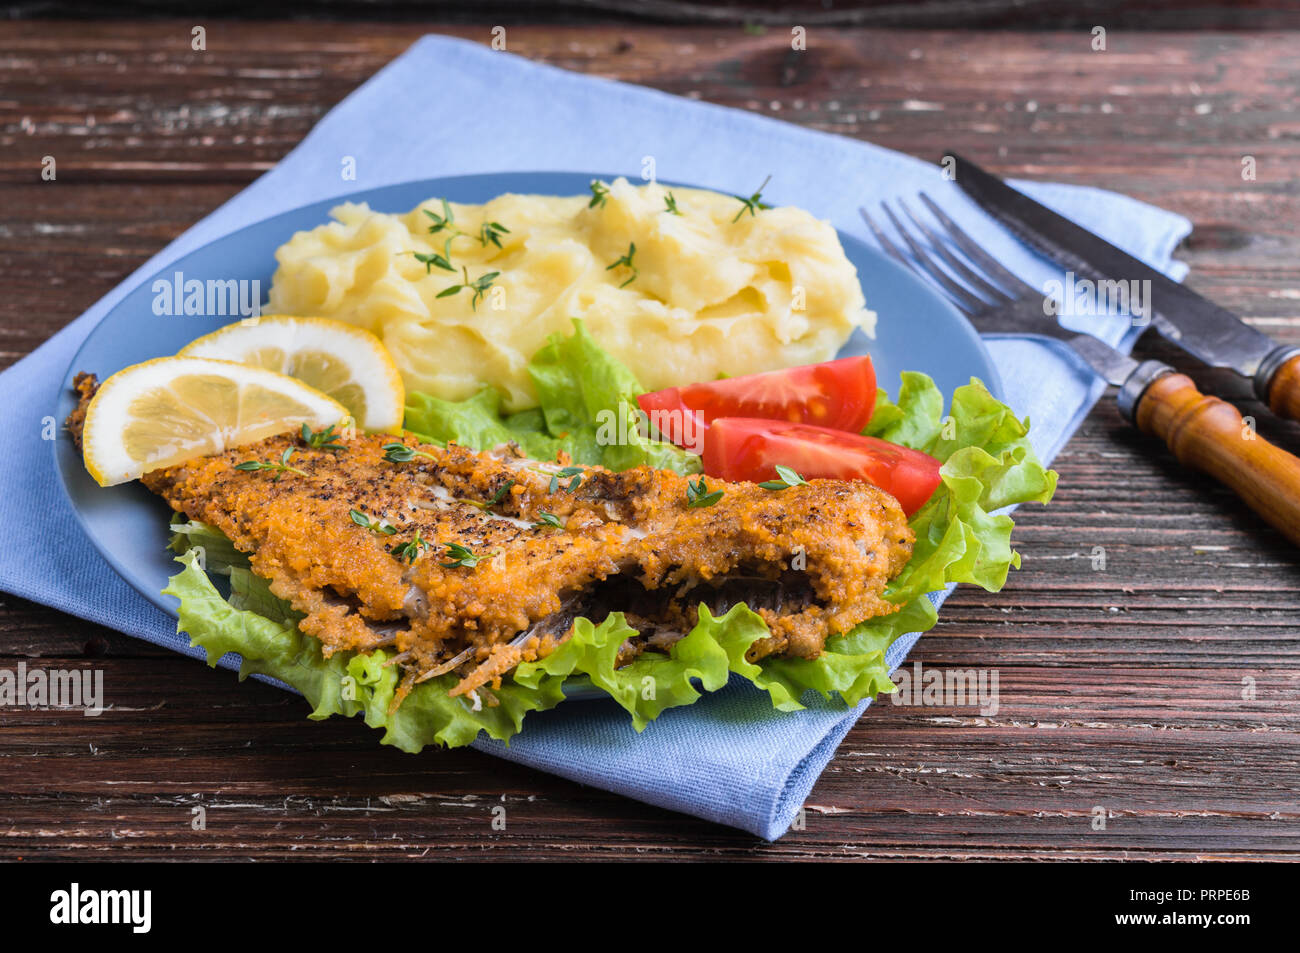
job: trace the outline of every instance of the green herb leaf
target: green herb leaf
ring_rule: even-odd
[[[725,490],[710,491],[703,477],[701,477],[696,481],[687,481],[687,488],[688,507],[707,507],[715,504],[723,497]]]
[[[500,275],[500,271],[492,271],[484,274],[474,281],[469,286],[474,292],[472,299],[472,310],[476,310],[477,304],[492,285],[496,278]]]
[[[484,248],[490,243],[494,245],[498,248],[502,248],[502,244],[500,238],[501,234],[509,234],[510,230],[499,223],[495,222],[486,222],[481,225],[479,239],[480,243]]]
[[[426,254],[417,252],[412,252],[415,259],[426,265],[426,274],[431,273],[431,268],[435,266],[447,271],[454,272],[455,268],[445,256],[434,253],[430,253]]]
[[[634,262],[634,257],[636,250],[634,243],[630,243],[627,252],[617,260],[606,266],[606,272],[622,266],[627,268],[631,271],[631,275],[617,287],[621,288],[624,287],[636,279],[639,275],[638,270]]]
[[[423,210],[425,215],[429,217],[434,223],[428,229],[429,233],[437,233],[446,229],[454,223],[454,214],[447,200],[444,197],[441,201],[443,213],[441,216],[427,210]]]
[[[571,493],[576,491],[581,484],[586,472],[583,467],[573,466],[565,466],[551,475],[548,492],[552,494],[557,493],[561,480],[569,480],[564,489]]]
[[[484,559],[490,558],[494,554],[478,555],[462,545],[455,543],[448,543],[446,547],[446,556],[453,561],[439,564],[446,568],[473,568]]]
[[[777,464],[775,468],[780,479],[762,482],[757,485],[766,490],[777,491],[799,485],[808,484],[806,480],[793,469]]]
[[[341,452],[346,449],[345,445],[339,442],[343,438],[334,432],[336,425],[332,425],[320,431],[313,431],[308,424],[303,423],[300,433],[301,438],[309,448],[322,451]]]
[[[354,523],[379,535],[392,536],[398,530],[386,521],[373,521],[364,513],[356,509],[350,509],[350,517]]]
[[[437,299],[452,296],[467,288],[473,291],[471,302],[472,309],[476,311],[477,304],[499,275],[499,271],[488,272],[473,281],[469,280],[467,267],[462,266],[463,282],[448,287],[436,295]]]
[[[303,476],[308,475],[303,471],[288,464],[295,450],[292,446],[284,450],[278,462],[253,460],[245,461],[235,465],[234,469],[247,472],[270,471],[275,474],[271,480],[277,483],[284,473],[291,472]]]
[[[385,452],[383,459],[392,463],[400,463],[409,462],[417,457],[423,457],[428,459],[435,460],[435,456],[426,452],[417,450],[399,442],[392,442],[384,444],[382,448]]]
[[[506,496],[514,485],[516,481],[512,479],[501,486],[487,502],[487,506],[492,506],[500,503]]]
[[[396,544],[388,550],[401,561],[412,564],[432,545],[423,539],[418,528],[417,529],[414,538],[405,544]]]
[[[756,217],[756,210],[766,210],[772,207],[761,201],[762,191],[773,177],[769,174],[757,190],[747,198],[740,196],[733,196],[743,204],[733,219],[733,223],[737,222],[747,210],[752,217]]]
[[[565,525],[558,517],[551,513],[546,511],[539,511],[539,515],[540,519],[536,525],[548,525],[557,528],[564,529]]]

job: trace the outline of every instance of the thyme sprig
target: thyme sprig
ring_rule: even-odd
[[[687,481],[687,491],[688,507],[707,507],[716,504],[723,496],[725,491],[721,490],[710,491],[703,477],[700,477],[696,482]]]
[[[345,445],[339,442],[343,438],[338,434],[334,433],[336,424],[319,431],[313,431],[309,424],[303,423],[300,433],[301,439],[310,449],[333,452],[341,452],[346,449]]]
[[[509,234],[510,230],[504,226],[497,222],[486,222],[481,225],[478,239],[484,248],[490,243],[499,248],[503,248],[500,238],[501,234]]]
[[[289,447],[284,450],[278,462],[254,460],[245,461],[236,465],[234,469],[248,472],[265,471],[273,471],[276,475],[272,478],[272,482],[278,482],[285,473],[291,472],[303,476],[307,475],[304,471],[288,464],[296,448]]]
[[[396,528],[384,520],[374,521],[362,511],[355,509],[350,509],[351,520],[357,525],[369,530],[377,535],[390,536],[397,532]]]
[[[405,544],[396,544],[389,548],[389,552],[403,562],[414,564],[432,544],[423,539],[418,528],[417,529],[414,538]]]
[[[449,542],[446,546],[446,557],[453,561],[439,564],[446,568],[474,568],[480,561],[490,558],[493,554],[476,554],[461,544]]]
[[[598,180],[592,180],[589,186],[592,196],[587,208],[592,208],[605,205],[607,201],[609,192],[609,187],[604,183]]]
[[[381,446],[385,453],[383,459],[392,463],[402,463],[409,462],[418,456],[433,460],[437,458],[426,452],[417,450],[399,442],[391,442]]]
[[[455,236],[451,236],[444,244],[443,255],[435,252],[425,253],[411,252],[415,259],[426,265],[426,274],[430,274],[433,266],[453,273],[457,270],[450,260],[450,245]]]
[[[454,213],[447,200],[441,198],[442,216],[425,209],[424,214],[430,218],[433,223],[428,229],[429,234],[436,234],[445,230],[454,228]]]
[[[504,499],[516,482],[513,478],[501,486],[492,497],[487,501],[486,506],[490,507],[499,504]]]
[[[415,258],[426,265],[426,274],[434,266],[454,272],[455,268],[451,261],[451,245],[456,238],[463,237],[474,239],[485,249],[490,243],[499,249],[503,248],[500,236],[511,233],[509,228],[495,221],[481,223],[477,236],[466,232],[455,225],[454,212],[445,198],[441,200],[442,210],[441,215],[426,209],[422,211],[434,223],[427,228],[430,234],[448,233],[442,254],[432,253],[425,254],[413,252]]]
[[[683,213],[679,209],[675,197],[670,189],[664,197],[665,205],[664,212],[681,217]]]
[[[567,466],[552,474],[548,490],[548,494],[554,494],[558,491],[561,479],[568,479],[566,490],[571,493],[576,491],[581,484],[585,473],[584,467]]]
[[[503,500],[515,483],[516,482],[512,479],[498,489],[490,499],[483,501],[466,498],[458,498],[457,501],[474,507],[481,511],[486,512]]]
[[[631,275],[617,287],[622,288],[634,281],[639,275],[638,269],[634,263],[634,257],[636,252],[635,243],[631,241],[627,252],[622,256],[607,266],[605,270],[609,271],[622,266],[627,268],[631,271]]]
[[[488,272],[471,282],[468,276],[467,267],[462,266],[463,282],[450,286],[439,293],[436,297],[441,298],[456,295],[462,290],[469,289],[473,290],[472,303],[472,309],[476,311],[478,301],[483,297],[496,278],[500,275],[499,271]]]
[[[545,511],[539,511],[539,521],[534,525],[546,525],[561,529],[565,528],[565,524],[555,514]]]
[[[742,207],[738,211],[732,221],[737,223],[747,210],[752,217],[756,217],[756,210],[766,210],[771,208],[771,205],[761,202],[762,192],[772,177],[770,173],[757,190],[747,198],[738,195],[733,197],[742,203]]]
[[[772,491],[780,491],[790,487],[801,485],[806,485],[808,481],[791,468],[781,465],[776,465],[775,469],[780,479],[765,481],[758,484],[761,488]]]

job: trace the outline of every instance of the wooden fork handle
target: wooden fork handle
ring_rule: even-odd
[[[1255,379],[1256,393],[1276,415],[1293,420],[1300,420],[1300,349],[1289,347],[1280,347],[1263,359]]]
[[[1292,542],[1300,545],[1300,459],[1260,437],[1231,404],[1199,392],[1189,377],[1171,371],[1155,377],[1138,398],[1133,419],[1141,430],[1162,439],[1182,464],[1200,470],[1229,487],[1258,514]]]

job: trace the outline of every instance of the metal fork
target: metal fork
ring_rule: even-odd
[[[1044,337],[1064,343],[1094,373],[1119,388],[1117,400],[1122,413],[1142,431],[1161,438],[1182,464],[1206,472],[1234,490],[1250,507],[1294,543],[1300,544],[1300,459],[1261,438],[1232,405],[1200,393],[1191,380],[1160,361],[1136,361],[1098,338],[1062,327],[1057,320],[1059,309],[1055,301],[1008,270],[966,233],[924,192],[919,197],[938,226],[929,225],[902,200],[897,200],[911,228],[883,201],[882,210],[911,254],[904,254],[864,207],[860,212],[882,249],[938,289],[982,332]]]
[[[946,233],[947,240],[922,220],[901,198],[897,203],[920,237],[909,230],[886,202],[881,203],[882,209],[910,251],[911,258],[900,250],[864,207],[860,212],[882,248],[928,283],[935,285],[983,333],[1001,333],[1046,337],[1065,342],[1095,373],[1121,388],[1119,404],[1131,420],[1138,396],[1156,377],[1172,372],[1172,368],[1157,361],[1137,362],[1098,339],[1063,328],[1054,317],[1058,309],[1054,301],[1004,267],[965,232],[924,192],[918,197]]]

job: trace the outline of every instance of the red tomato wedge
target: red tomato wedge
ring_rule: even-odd
[[[806,479],[865,480],[894,496],[909,517],[924,505],[940,483],[940,462],[927,454],[872,437],[812,425],[751,418],[723,417],[714,420],[704,436],[703,459],[705,474],[727,480],[761,482],[779,478],[775,468],[778,464],[792,469]]]
[[[870,356],[858,356],[821,363],[671,388],[641,395],[637,402],[666,437],[672,438],[684,429],[672,421],[694,413],[705,426],[720,417],[746,417],[803,423],[859,433],[870,420],[876,399],[876,377]]]

